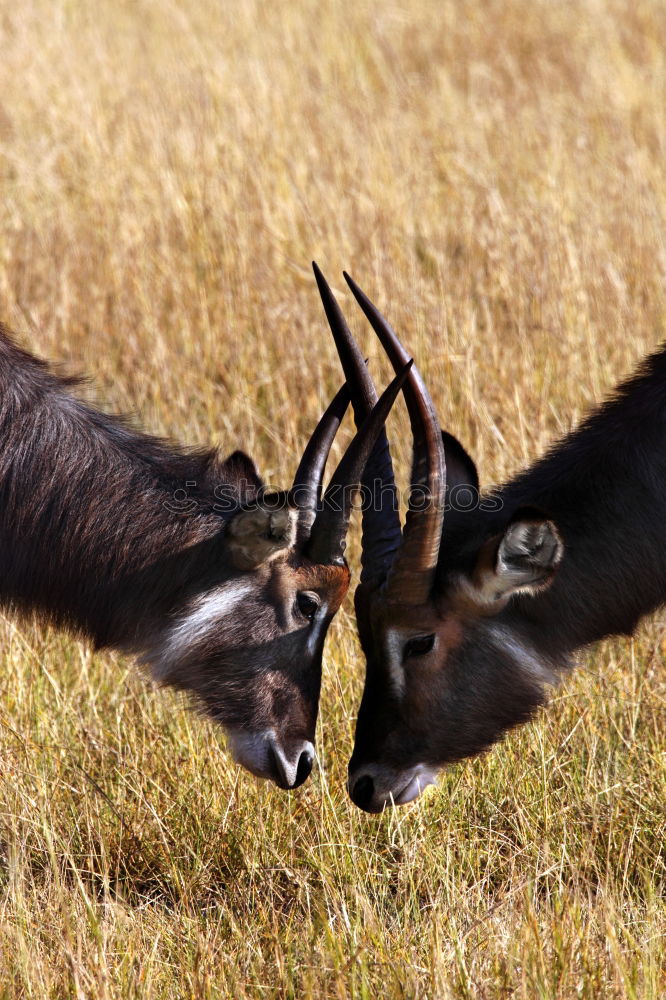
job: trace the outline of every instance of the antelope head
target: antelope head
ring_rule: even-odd
[[[390,457],[381,439],[365,470],[375,476],[374,501],[363,508],[362,575],[354,596],[360,642],[366,659],[366,678],[349,769],[349,792],[356,805],[370,812],[414,800],[444,765],[481,752],[495,742],[505,730],[526,720],[544,699],[546,683],[553,679],[512,617],[513,595],[533,595],[550,585],[563,552],[556,527],[539,511],[521,508],[505,519],[493,517],[470,533],[458,532],[448,551],[444,514],[449,496],[466,489],[478,497],[478,477],[474,464],[456,438],[441,431],[434,407],[416,367],[411,367],[403,389],[413,436],[413,460],[409,506],[403,530],[400,524]],[[317,274],[319,287],[344,370],[350,383],[356,419],[362,420],[377,398],[345,320],[322,276]],[[357,285],[345,274],[349,286],[378,336],[393,366],[400,369],[408,357],[392,329]]]
[[[256,776],[271,779],[282,788],[295,788],[306,780],[312,768],[323,650],[327,630],[349,587],[350,573],[344,556],[345,542],[356,486],[407,371],[395,378],[371,411],[347,449],[322,496],[324,469],[330,448],[349,401],[349,391],[344,385],[323,415],[305,449],[290,490],[263,495],[252,461],[239,452],[231,458],[255,481],[255,500],[237,510],[214,540],[218,554],[214,572],[174,614],[146,656],[158,681],[192,692],[208,714],[224,726],[233,757]]]

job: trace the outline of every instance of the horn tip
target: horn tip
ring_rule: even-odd
[[[346,282],[357,300],[361,306],[365,305],[373,309],[375,308],[368,297],[347,271],[343,271],[343,275]]]
[[[329,285],[322,271],[319,267],[315,260],[312,261],[312,267],[318,288],[326,309],[326,300],[333,299],[333,296]]]

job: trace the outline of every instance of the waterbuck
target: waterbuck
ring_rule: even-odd
[[[432,400],[414,367],[404,387],[414,441],[411,506],[402,534],[396,510],[390,503],[366,508],[364,516],[387,541],[380,560],[363,551],[363,573],[354,597],[360,637],[368,668],[349,773],[349,790],[354,803],[370,812],[413,800],[445,764],[483,752],[512,727],[528,720],[546,699],[548,689],[571,667],[573,652],[608,635],[631,635],[640,619],[666,601],[666,508],[666,347],[645,360],[635,375],[618,387],[611,398],[536,463],[502,487],[479,496],[476,466],[456,438],[440,430]],[[394,366],[400,367],[406,355],[394,332],[357,285],[344,275]],[[319,280],[345,371],[359,364],[342,313]],[[373,400],[355,395],[356,417],[363,418]],[[393,484],[391,469],[385,464],[385,487]]]
[[[348,389],[343,387],[322,417],[305,450],[290,491],[266,494],[252,459],[238,450],[222,462],[214,451],[185,450],[139,432],[81,402],[72,394],[73,382],[53,374],[44,363],[17,347],[5,328],[0,328],[0,606],[37,615],[93,641],[96,647],[110,647],[139,656],[159,681],[194,693],[209,715],[224,725],[233,756],[250,771],[287,789],[299,786],[310,774],[320,686],[322,653],[326,631],[347,590],[350,576],[343,554],[353,491],[405,375],[394,379],[348,448],[321,499],[325,459],[348,404]]]

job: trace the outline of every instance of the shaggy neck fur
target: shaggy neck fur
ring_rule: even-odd
[[[246,492],[240,497],[241,483],[253,476],[250,493],[259,483],[251,463],[241,452],[220,463],[213,452],[188,452],[171,447],[89,407],[71,396],[72,382],[52,375],[44,364],[17,348],[0,326],[0,605],[36,612],[51,621],[91,637],[96,644],[138,649],[174,608],[224,578],[221,532],[224,517],[214,511],[215,489],[223,488],[228,516],[241,502],[253,498]],[[181,513],[173,493],[184,488],[197,504]]]
[[[552,585],[540,596],[514,599],[498,619],[501,624],[517,630],[544,658],[560,657],[611,634],[631,634],[642,617],[666,602],[666,348],[662,348],[643,363],[636,374],[618,388],[613,397],[533,466],[497,491],[504,505],[500,513],[446,516],[440,571],[445,576],[453,566],[468,565],[481,540],[502,531],[518,507],[537,506],[556,523],[564,544],[564,557]]]

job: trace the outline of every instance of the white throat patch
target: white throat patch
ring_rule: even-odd
[[[557,673],[543,661],[532,647],[523,642],[510,630],[494,623],[491,629],[492,640],[499,648],[509,653],[514,660],[518,662],[525,673],[535,680],[544,685],[556,685],[559,679]]]
[[[221,585],[195,599],[184,616],[172,628],[168,633],[156,656],[150,658],[153,665],[153,674],[157,680],[164,680],[180,659],[185,650],[205,635],[209,628],[227,615],[253,591],[254,587],[249,581],[236,580]]]
[[[390,680],[393,691],[396,697],[400,699],[404,696],[405,686],[405,676],[403,660],[403,656],[404,638],[399,631],[392,629],[388,629],[386,633],[386,646]]]

